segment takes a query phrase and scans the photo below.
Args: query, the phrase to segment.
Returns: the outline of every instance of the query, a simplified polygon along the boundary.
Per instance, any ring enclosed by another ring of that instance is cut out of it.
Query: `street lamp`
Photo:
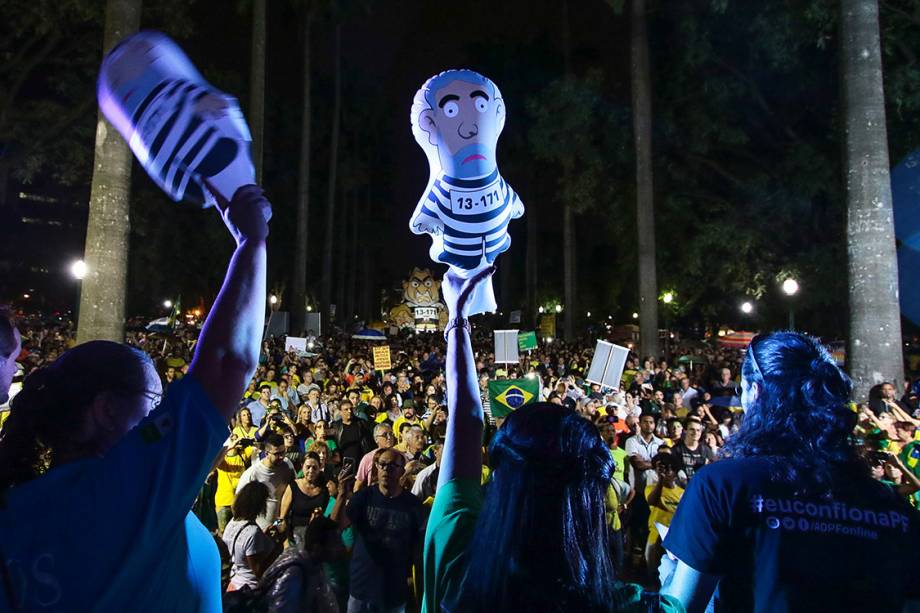
[[[278,300],[277,296],[276,296],[272,294],[272,295],[269,296],[269,303],[273,306],[277,304]]]
[[[545,307],[541,306],[538,308],[538,312],[541,314],[545,313],[544,312],[544,308]]]
[[[669,291],[664,293],[662,297],[662,301],[666,304],[671,304],[674,299],[674,293]]]
[[[88,271],[86,263],[82,260],[76,260],[71,264],[70,268],[70,272],[73,277],[78,280],[84,279]]]
[[[798,293],[800,286],[796,279],[790,277],[784,280],[782,284],[782,291],[790,298],[789,309],[789,330],[795,330],[795,315],[793,305],[791,298]]]
[[[171,309],[173,306],[173,302],[170,300],[168,299],[163,302],[163,303],[164,308]]]
[[[746,301],[741,304],[740,308],[742,312],[743,313],[747,315],[747,314],[751,314],[753,310],[753,306],[751,302],[747,301]]]
[[[589,310],[586,315],[589,319],[591,317],[591,313]]]
[[[639,317],[639,313],[637,312],[633,312],[632,314],[632,318],[634,319],[638,319]]]
[[[556,314],[557,313],[561,313],[563,309],[563,307],[561,304],[557,304],[555,307]]]

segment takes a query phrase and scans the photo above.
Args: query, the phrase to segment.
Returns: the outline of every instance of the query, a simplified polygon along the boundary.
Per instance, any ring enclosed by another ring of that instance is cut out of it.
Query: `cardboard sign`
[[[599,384],[607,388],[620,389],[621,379],[629,352],[627,348],[599,340],[596,346],[595,353],[586,377],[587,382]]]
[[[541,338],[552,338],[556,336],[556,319],[555,314],[545,314],[540,316],[539,330]]]
[[[287,336],[285,342],[285,352],[306,352],[307,348],[307,337],[299,337]]]
[[[516,363],[519,361],[518,348],[518,330],[494,330],[495,344],[495,363]]]
[[[373,348],[374,369],[383,371],[392,369],[390,347],[388,346],[379,346]]]

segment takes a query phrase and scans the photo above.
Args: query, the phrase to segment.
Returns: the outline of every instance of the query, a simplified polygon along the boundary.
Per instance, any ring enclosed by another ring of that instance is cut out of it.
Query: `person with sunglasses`
[[[236,245],[224,281],[202,329],[188,374],[170,385],[164,397],[157,367],[148,355],[123,343],[99,340],[79,344],[27,377],[0,435],[0,610],[74,610],[90,608],[104,611],[221,610],[220,557],[213,537],[189,510],[229,435],[228,424],[258,364],[266,291],[266,243],[271,207],[257,185],[241,187],[229,202],[221,202],[218,210]],[[116,308],[109,303],[93,305],[93,309]],[[88,555],[92,558],[92,572],[87,572]]]
[[[348,613],[369,613],[379,611],[404,611],[409,595],[407,579],[411,564],[421,545],[425,523],[423,504],[402,486],[406,467],[406,457],[391,447],[374,451],[374,470],[377,480],[352,495],[349,487],[343,485],[341,495],[347,498],[344,516],[339,521],[342,528],[353,526],[355,539],[350,568],[350,595],[347,606]]]

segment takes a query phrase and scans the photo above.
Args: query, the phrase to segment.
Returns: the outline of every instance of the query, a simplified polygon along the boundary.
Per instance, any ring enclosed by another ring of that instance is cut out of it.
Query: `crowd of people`
[[[279,573],[267,573],[273,564],[290,567],[296,559],[284,551],[308,552],[320,565],[326,600],[344,610],[416,610],[422,602],[421,550],[425,524],[438,490],[438,477],[448,418],[444,342],[437,334],[402,334],[387,341],[394,356],[391,370],[374,369],[371,340],[356,340],[341,332],[315,339],[310,353],[284,351],[284,337],[268,338],[262,343],[257,370],[247,386],[230,421],[231,433],[195,501],[193,511],[219,541],[224,559],[224,590],[265,591],[266,576],[277,582]],[[488,483],[490,471],[489,443],[504,421],[490,416],[488,381],[536,376],[540,383],[540,401],[565,406],[593,425],[615,464],[605,498],[611,557],[617,578],[630,578],[657,590],[663,539],[689,483],[701,468],[719,460],[722,448],[738,430],[744,415],[740,403],[740,374],[744,352],[696,343],[681,353],[695,356],[696,364],[675,365],[630,354],[619,390],[602,389],[583,380],[594,350],[589,341],[543,343],[515,364],[495,364],[491,333],[477,328],[472,334],[476,373],[487,426],[482,447],[481,484]],[[853,432],[874,477],[916,505],[920,504],[920,444],[915,436],[920,419],[917,392],[907,382],[879,384],[857,409]],[[195,327],[182,327],[167,335],[134,330],[127,340],[153,357],[165,392],[187,375],[197,339]],[[23,316],[17,323],[21,334],[20,377],[52,362],[74,342],[70,322]]]
[[[402,334],[388,339],[393,363],[385,370],[375,368],[371,342],[340,332],[312,340],[309,351],[286,351],[283,338],[263,338],[268,204],[256,187],[246,187],[221,212],[238,245],[222,289],[201,329],[183,326],[166,335],[133,329],[125,344],[95,341],[75,346],[71,325],[60,318],[0,317],[0,402],[15,396],[0,415],[0,549],[2,602],[12,610],[89,606],[105,610],[447,611],[524,610],[644,611],[809,609],[821,602],[837,611],[882,602],[884,611],[920,596],[910,575],[920,551],[916,507],[920,498],[920,412],[916,387],[900,380],[877,385],[867,398],[852,402],[850,381],[816,339],[789,331],[757,336],[745,351],[698,343],[685,347],[679,363],[630,355],[617,390],[585,381],[595,339],[541,344],[512,364],[496,364],[490,331],[470,325],[469,295],[493,270],[465,280],[447,273],[443,288],[451,318],[441,334]],[[488,383],[504,379],[537,380],[540,389],[530,404],[496,412]],[[78,572],[84,551],[100,551],[100,565],[92,575]]]

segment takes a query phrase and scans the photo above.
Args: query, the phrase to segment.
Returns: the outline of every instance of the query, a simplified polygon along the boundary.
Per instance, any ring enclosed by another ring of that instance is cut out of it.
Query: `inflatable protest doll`
[[[229,202],[237,188],[256,182],[250,154],[251,136],[237,101],[209,84],[175,43],[161,32],[144,31],[124,39],[107,54],[102,63],[97,88],[98,101],[102,112],[128,143],[134,154],[150,176],[174,201],[186,200],[202,206],[215,205],[215,195]]]
[[[499,174],[496,157],[497,142],[505,121],[505,105],[497,86],[489,79],[471,70],[449,70],[427,80],[415,95],[411,112],[411,123],[414,136],[427,155],[430,167],[429,183],[410,220],[410,228],[414,234],[429,234],[433,240],[429,255],[434,261],[448,264],[461,277],[468,278],[492,264],[498,255],[510,248],[509,221],[524,215],[523,203]],[[497,309],[491,280],[478,286],[472,299],[471,315]]]

